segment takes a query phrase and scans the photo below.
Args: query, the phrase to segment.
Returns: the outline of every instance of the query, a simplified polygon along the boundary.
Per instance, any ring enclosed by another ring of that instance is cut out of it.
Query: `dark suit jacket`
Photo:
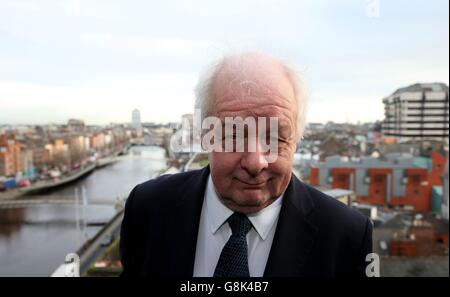
[[[349,276],[365,276],[365,258],[372,248],[372,226],[370,221],[357,211],[349,208],[342,203],[303,183],[293,175],[285,192],[277,226],[264,275],[268,277],[287,276],[313,276],[326,277]],[[132,191],[126,203],[124,217],[121,229],[120,251],[123,268],[122,276],[144,276],[191,277],[193,273],[197,237],[202,206],[209,170],[208,166],[200,170],[170,175],[164,175],[136,186]]]

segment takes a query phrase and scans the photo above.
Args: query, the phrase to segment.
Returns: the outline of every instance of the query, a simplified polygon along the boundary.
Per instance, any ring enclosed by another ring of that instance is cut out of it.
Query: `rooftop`
[[[424,91],[443,92],[449,92],[449,88],[446,84],[442,83],[434,82],[436,83],[418,83],[405,87],[397,89],[393,94],[393,95],[402,93],[407,92],[420,92]]]

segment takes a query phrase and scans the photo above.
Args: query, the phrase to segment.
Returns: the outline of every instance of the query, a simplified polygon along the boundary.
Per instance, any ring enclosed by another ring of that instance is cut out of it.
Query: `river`
[[[116,212],[114,204],[117,200],[126,197],[134,186],[155,176],[158,172],[166,167],[165,151],[158,147],[132,147],[128,155],[121,158],[118,162],[96,170],[73,183],[40,195],[57,199],[74,199],[76,191],[81,202],[78,206],[63,204],[44,204],[20,208],[8,209],[0,209],[0,276],[49,276],[64,260],[66,254],[76,251],[87,239],[92,237],[101,227],[94,224],[108,221]],[[87,203],[83,206],[81,193],[85,193]]]

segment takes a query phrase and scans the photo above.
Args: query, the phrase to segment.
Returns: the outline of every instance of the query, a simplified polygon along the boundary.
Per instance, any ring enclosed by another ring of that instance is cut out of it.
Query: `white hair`
[[[238,56],[237,57],[245,55],[245,53],[236,55],[228,56],[223,57],[213,62],[202,71],[199,77],[195,90],[195,109],[201,111],[201,120],[211,115],[211,101],[215,98],[212,98],[212,89],[216,78],[220,70],[229,58]],[[280,64],[293,88],[297,109],[297,113],[296,142],[303,138],[306,123],[308,96],[308,92],[305,84],[298,73],[284,61],[278,59],[274,59]]]

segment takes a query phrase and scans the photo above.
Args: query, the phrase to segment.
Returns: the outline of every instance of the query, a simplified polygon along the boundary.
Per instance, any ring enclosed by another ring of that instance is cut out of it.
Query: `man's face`
[[[224,124],[226,117],[253,117],[257,123],[259,117],[278,117],[278,148],[277,157],[274,162],[267,162],[264,157],[269,154],[261,151],[258,144],[256,151],[249,151],[246,145],[244,152],[210,152],[209,157],[212,179],[221,201],[229,208],[235,211],[243,213],[254,213],[269,205],[285,191],[291,177],[293,157],[296,147],[296,113],[297,107],[292,86],[281,68],[277,64],[271,63],[262,64],[255,70],[248,71],[244,74],[234,72],[224,66],[217,76],[212,89],[213,100],[210,114],[219,117]],[[267,136],[271,127],[267,124]],[[245,137],[253,137],[246,133]]]

